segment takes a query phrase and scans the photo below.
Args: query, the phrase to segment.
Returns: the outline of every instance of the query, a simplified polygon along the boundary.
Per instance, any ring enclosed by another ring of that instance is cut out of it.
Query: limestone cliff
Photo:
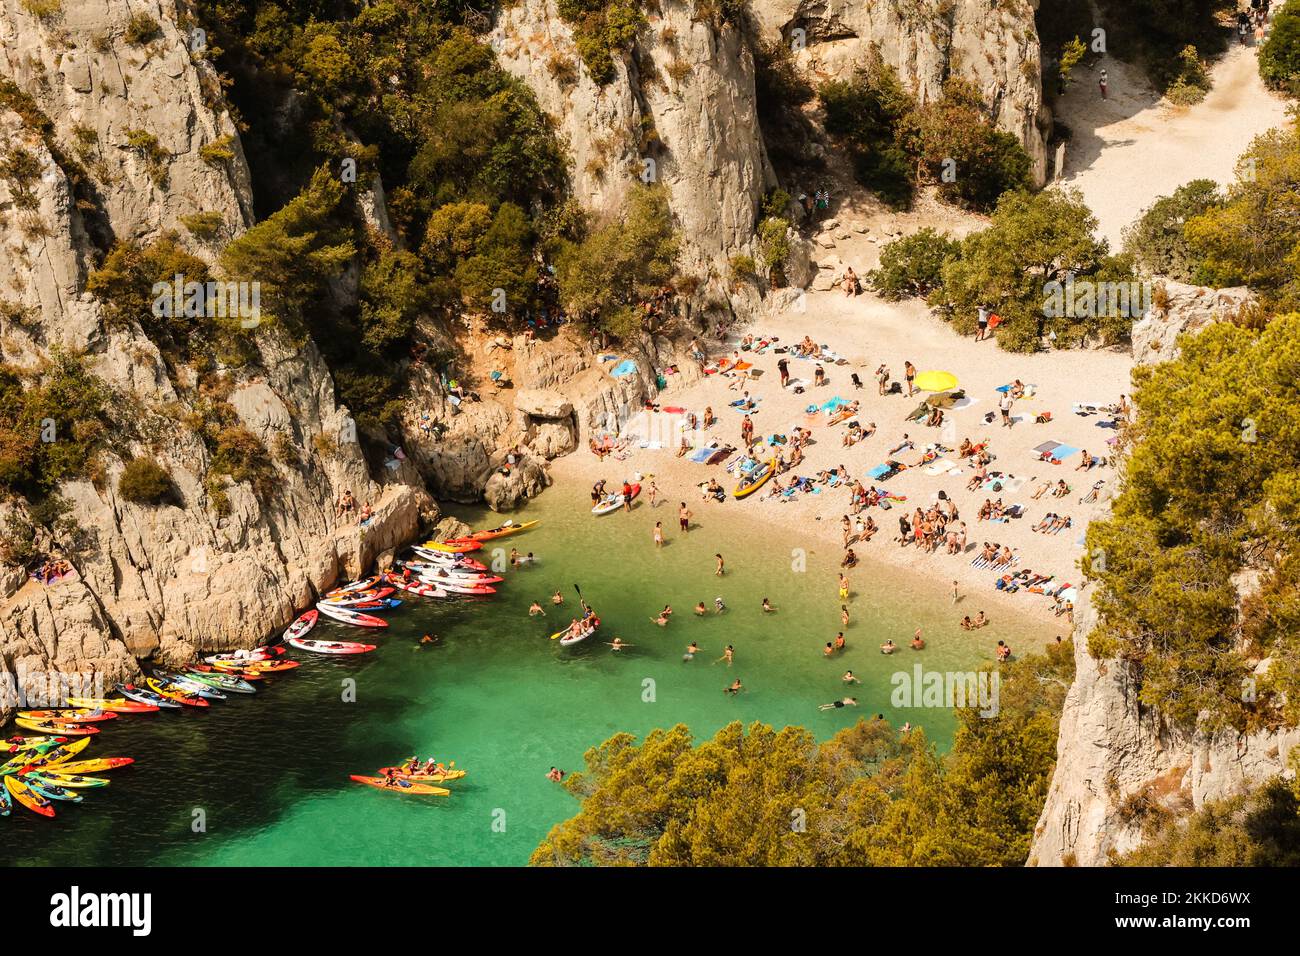
[[[1287,754],[1300,743],[1300,729],[1251,735],[1188,733],[1166,724],[1156,712],[1139,704],[1136,684],[1121,661],[1092,659],[1087,650],[1087,638],[1097,619],[1090,601],[1077,605],[1074,632],[1076,676],[1063,707],[1056,765],[1029,857],[1029,865],[1105,865],[1112,854],[1123,854],[1143,842],[1141,806],[1150,803],[1180,816],[1209,802],[1241,793],[1286,770]],[[1159,306],[1134,328],[1134,358],[1140,363],[1162,362],[1177,357],[1176,338],[1233,316],[1252,301],[1246,289],[1212,290],[1163,281],[1164,293],[1156,297]]]
[[[0,109],[0,150],[22,147],[43,170],[20,203],[14,183],[0,180],[0,294],[7,304],[0,330],[0,359],[18,368],[36,372],[57,348],[82,354],[110,392],[115,434],[94,481],[69,481],[59,489],[81,531],[73,578],[46,589],[12,568],[0,575],[0,679],[9,672],[98,671],[107,683],[133,672],[135,657],[252,644],[285,624],[316,592],[343,574],[357,574],[384,551],[409,539],[433,504],[409,464],[373,482],[345,409],[336,403],[331,375],[313,344],[293,345],[273,330],[256,331],[254,361],[218,376],[233,414],[274,453],[275,493],[259,495],[247,484],[216,476],[205,444],[186,425],[200,390],[195,369],[170,366],[138,325],[110,328],[84,282],[110,239],[151,240],[170,230],[185,236],[181,218],[197,212],[219,213],[217,240],[228,240],[252,222],[248,170],[214,73],[192,44],[172,3],[78,2],[41,21],[16,0],[0,5],[0,78],[21,92],[20,112]],[[176,488],[175,502],[154,506],[131,504],[114,490],[125,459],[144,453],[166,464]],[[363,529],[353,516],[337,518],[333,504],[345,488],[376,512]],[[125,29],[132,14],[149,14],[158,28],[146,39]],[[189,238],[191,251],[211,261],[213,249]],[[214,144],[229,151],[228,159],[199,151]],[[228,499],[228,508],[214,507],[218,490]]]
[[[751,10],[764,39],[790,45],[800,68],[817,83],[832,79],[848,79],[874,53],[896,70],[902,82],[924,100],[937,97],[945,80],[954,75],[971,81],[981,93],[996,124],[1019,139],[1032,159],[1035,182],[1042,186],[1046,175],[1046,139],[1051,123],[1044,110],[1041,85],[1041,52],[1034,21],[1035,4],[1027,0],[806,0],[752,0]]]

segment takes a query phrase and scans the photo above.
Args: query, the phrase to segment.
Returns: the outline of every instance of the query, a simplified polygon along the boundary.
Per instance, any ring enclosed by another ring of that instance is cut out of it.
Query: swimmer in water
[[[565,771],[560,770],[553,766],[546,775],[547,779],[556,782],[562,782],[566,773]]]
[[[535,601],[530,606],[528,613],[530,617],[537,616],[545,616],[545,612],[539,602]]]
[[[831,642],[827,642],[824,648],[823,653],[824,656],[829,657],[834,654],[834,648]]]
[[[724,613],[727,609],[727,608],[722,598],[719,595],[714,601],[716,613]]]
[[[846,647],[846,641],[843,632],[837,632],[837,636],[834,640],[834,647],[836,651],[843,651]]]
[[[629,647],[633,646],[633,645],[622,642],[620,638],[616,636],[612,642],[607,642],[612,649],[612,650],[616,652]]]
[[[661,612],[659,616],[651,619],[651,621],[661,627],[665,627],[669,620],[668,616],[664,613]]]
[[[558,606],[562,605],[564,601],[563,596],[559,590],[553,594],[551,600],[553,605]]]
[[[718,659],[718,662],[725,661],[730,667],[734,661],[734,645],[727,644],[722,657]]]
[[[852,697],[847,697],[827,704],[819,705],[819,711],[824,711],[841,708],[849,706],[857,706],[857,699]]]
[[[720,553],[716,553],[715,556],[717,562],[716,566],[715,575],[720,577],[724,575],[725,567],[724,559]]]
[[[897,647],[891,639],[887,639],[887,641],[880,646],[881,654],[893,654],[897,649]]]
[[[706,612],[706,604],[702,601],[698,602],[694,609],[694,613],[698,616],[703,616]]]
[[[926,644],[925,640],[921,636],[921,630],[919,627],[915,633],[910,645],[915,650],[920,650],[925,648]]]
[[[853,673],[851,670],[847,670],[842,677],[842,681],[847,684],[859,684],[862,682]]]
[[[744,689],[740,679],[736,678],[730,686],[724,689],[726,694],[733,696],[737,695]]]
[[[683,661],[691,661],[699,651],[699,645],[693,640],[688,646],[684,655],[683,656]]]
[[[776,610],[774,606],[772,606],[768,598],[764,597],[762,601],[762,611],[765,613],[771,613]]]
[[[842,626],[846,628],[849,624],[850,618],[846,605],[841,605],[841,618]]]

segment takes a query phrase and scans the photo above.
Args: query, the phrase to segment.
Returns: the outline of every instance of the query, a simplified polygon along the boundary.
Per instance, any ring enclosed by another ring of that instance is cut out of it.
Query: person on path
[[[982,341],[986,336],[988,328],[989,314],[989,310],[984,305],[980,305],[977,314],[977,329],[975,337],[975,341]]]
[[[1108,75],[1107,70],[1103,68],[1100,73],[1099,80],[1099,87],[1101,98],[1105,101],[1108,97]]]

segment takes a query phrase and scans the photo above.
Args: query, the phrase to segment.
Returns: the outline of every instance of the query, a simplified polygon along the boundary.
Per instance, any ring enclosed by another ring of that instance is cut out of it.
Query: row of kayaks
[[[131,764],[134,759],[127,757],[114,757],[72,760],[90,744],[89,737],[73,740],[66,736],[41,736],[37,737],[15,737],[0,743],[0,816],[9,816],[15,803],[42,817],[54,818],[56,802],[80,803],[83,799],[82,791],[108,786],[110,780],[97,774]]]

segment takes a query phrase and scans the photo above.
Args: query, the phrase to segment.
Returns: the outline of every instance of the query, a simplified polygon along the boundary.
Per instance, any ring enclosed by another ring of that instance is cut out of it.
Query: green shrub
[[[961,243],[928,227],[914,234],[891,242],[882,248],[879,267],[865,276],[879,294],[887,300],[896,300],[909,296],[926,296],[941,284],[943,266],[948,261],[961,255]]]
[[[1274,89],[1288,89],[1295,93],[1295,85],[1300,78],[1300,2],[1290,0],[1272,15],[1272,25],[1268,38],[1260,49],[1258,57],[1260,73],[1266,84]]]
[[[844,144],[852,159],[856,178],[863,185],[873,190],[887,203],[897,208],[910,206],[915,190],[912,162],[900,144],[905,122],[916,104],[900,83],[892,69],[878,65],[862,71],[851,81],[831,81],[818,88],[817,95],[825,115],[826,133]]]
[[[223,166],[234,159],[235,153],[230,147],[234,140],[233,135],[226,135],[200,147],[199,153],[204,162],[214,166]]]
[[[228,476],[237,483],[250,483],[259,494],[267,494],[274,490],[276,473],[266,448],[258,437],[242,425],[232,424],[224,427],[217,433],[211,465],[214,473]]]
[[[218,211],[203,211],[181,217],[181,222],[194,237],[201,240],[208,240],[214,238],[224,224],[224,216]]]
[[[173,482],[169,471],[155,460],[148,458],[135,458],[128,462],[124,468],[118,482],[118,492],[121,497],[136,504],[157,505],[169,498],[174,490]]]
[[[1215,181],[1201,178],[1179,187],[1172,195],[1161,197],[1124,231],[1124,249],[1133,259],[1138,270],[1147,275],[1167,277],[1182,282],[1193,282],[1200,267],[1200,257],[1194,253],[1185,235],[1185,225],[1194,218],[1224,205],[1224,199]]]

